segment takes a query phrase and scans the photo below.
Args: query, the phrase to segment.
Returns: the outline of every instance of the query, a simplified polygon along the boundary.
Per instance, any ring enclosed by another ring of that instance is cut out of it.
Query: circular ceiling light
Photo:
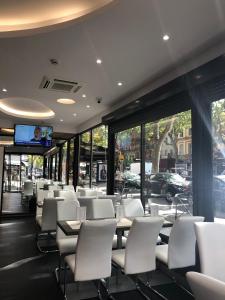
[[[63,119],[60,119],[60,122],[63,122]]]
[[[73,116],[76,117],[77,115],[77,113],[73,113]]]
[[[170,38],[170,36],[166,34],[163,36],[163,40],[166,41],[168,41]]]
[[[86,94],[82,94],[82,97],[85,98],[86,98]]]
[[[63,98],[59,98],[61,99],[57,99],[57,102],[61,104],[70,105],[76,103],[75,100],[71,99]]]
[[[102,64],[102,60],[98,58],[96,61],[97,64]]]
[[[89,110],[90,106],[91,105],[86,105],[86,109],[87,107]]]
[[[38,101],[32,99],[24,98],[7,98],[3,99],[0,99],[0,111],[1,111],[6,114],[9,115],[21,118],[30,119],[49,119],[54,117],[55,113],[50,109],[46,106]]]
[[[8,91],[6,90],[8,89],[4,88],[3,87],[2,92],[6,92],[5,93]]]
[[[118,82],[117,84],[118,86],[122,86],[124,84],[122,82]]]
[[[1,1],[0,18],[0,36],[14,36],[23,35],[29,33],[45,31],[48,27],[59,26],[69,22],[73,22],[77,19],[87,15],[113,2],[113,0],[78,0],[74,1],[68,0],[58,1],[54,1],[54,5],[51,5],[53,1],[39,0],[40,1],[32,0],[27,1],[5,1]]]

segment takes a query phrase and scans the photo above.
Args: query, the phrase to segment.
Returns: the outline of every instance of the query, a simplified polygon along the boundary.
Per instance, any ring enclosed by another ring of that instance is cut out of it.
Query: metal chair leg
[[[63,293],[65,300],[66,298],[66,281],[67,277],[66,279],[67,273],[67,265],[65,261],[64,264],[64,284]]]

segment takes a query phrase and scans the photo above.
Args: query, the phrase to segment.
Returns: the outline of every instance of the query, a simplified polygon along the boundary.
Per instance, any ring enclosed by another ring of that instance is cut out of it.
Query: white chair
[[[201,268],[201,272],[204,274],[225,282],[225,257],[224,253],[225,247],[225,224],[214,223],[210,223],[206,222],[206,223],[195,223],[195,229],[200,259]]]
[[[115,207],[116,206],[119,199],[119,196],[117,195],[98,195],[98,198],[101,199],[111,199],[113,203],[114,209]]]
[[[53,198],[54,194],[53,196],[53,191],[51,191],[39,189],[38,191],[37,189],[36,202],[37,206],[36,207],[36,219],[42,215],[43,206],[43,202],[45,198]]]
[[[71,190],[59,190],[58,193],[58,197],[64,198],[65,201],[76,201],[78,202],[75,192]]]
[[[195,216],[182,216],[175,221],[170,234],[169,241],[168,245],[160,245],[156,247],[156,256],[158,260],[167,265],[168,269],[174,269],[187,267],[195,265],[196,257],[195,253],[196,239],[194,228],[194,222],[203,222],[205,217]]]
[[[59,274],[58,278],[60,279],[61,262],[61,258],[66,255],[70,254],[75,253],[76,246],[78,237],[74,235],[72,236],[68,236],[63,233],[63,232],[58,225],[57,227],[56,236],[56,240],[59,251],[59,266],[58,268]],[[76,215],[77,207],[79,207],[80,206],[78,201],[57,201],[57,221],[76,220]]]
[[[118,265],[124,272],[126,274],[136,274],[143,273],[155,270],[156,266],[156,259],[155,250],[158,236],[161,228],[163,224],[163,219],[159,217],[139,217],[134,219],[127,241],[125,249],[114,250],[112,256],[112,261]]]
[[[64,185],[63,188],[63,190],[70,191],[74,191],[75,192],[74,186],[72,185]]]
[[[33,192],[33,182],[31,181],[25,181],[24,183],[22,196],[21,200],[22,204],[27,203],[25,204],[29,204],[30,199],[32,198],[34,193]]]
[[[110,219],[112,220],[106,220],[84,221],[81,226],[77,244],[76,253],[65,257],[64,278],[64,297],[66,294],[66,270],[68,265],[70,269],[73,273],[74,281],[77,282],[95,280],[105,279],[111,276],[111,264],[112,246],[112,242],[116,227],[116,220]],[[100,291],[98,287],[98,292],[100,295]]]
[[[194,272],[188,272],[186,276],[193,292],[196,300],[214,300],[212,299],[219,300],[224,300],[225,298],[225,283],[212,277],[200,273]]]
[[[127,217],[139,217],[144,216],[144,210],[140,199],[132,198],[126,198],[121,200],[121,203],[124,207],[124,216]]]
[[[96,199],[92,199],[92,217],[93,219],[108,218],[115,218],[115,213],[113,203],[111,199],[104,199],[94,198]]]
[[[48,250],[43,250],[39,243],[39,239],[40,235],[47,234],[47,238],[48,240],[53,237],[51,234],[56,232],[56,226],[57,212],[56,207],[57,209],[57,200],[54,199],[56,198],[46,198],[48,199],[44,199],[43,205],[42,216],[38,216],[36,219],[38,226],[39,224],[40,230],[37,234],[37,246],[40,252],[44,253],[53,252]]]
[[[103,199],[88,197],[82,197],[78,198],[81,207],[86,207],[86,218],[90,220],[94,219],[109,218],[115,218],[115,213],[112,201],[111,199]],[[113,248],[117,248],[117,235],[115,235],[113,241]],[[122,237],[122,247],[124,247],[126,243],[126,237]]]

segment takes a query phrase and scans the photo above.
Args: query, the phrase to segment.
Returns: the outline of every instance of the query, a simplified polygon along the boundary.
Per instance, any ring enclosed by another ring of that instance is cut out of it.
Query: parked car
[[[173,198],[176,194],[188,192],[190,191],[190,182],[188,181],[178,174],[174,173],[166,173],[161,172],[161,173],[152,174],[150,177],[148,184],[148,187],[151,194],[159,195],[165,198],[168,202],[172,202]]]

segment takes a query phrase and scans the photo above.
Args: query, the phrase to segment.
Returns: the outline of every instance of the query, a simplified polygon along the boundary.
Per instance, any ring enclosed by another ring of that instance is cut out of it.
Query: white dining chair
[[[31,181],[25,181],[24,183],[22,195],[21,200],[22,204],[29,204],[29,202],[33,196],[34,192],[33,191],[33,182]]]
[[[41,236],[46,234],[47,240],[55,238],[52,234],[55,234],[56,232],[57,207],[57,200],[54,198],[45,198],[43,202],[42,216],[38,216],[36,219],[37,223],[39,226],[39,230],[36,235],[37,243],[38,250],[43,253],[54,252],[50,250],[43,250],[39,242],[40,235]]]
[[[136,217],[133,222],[127,241],[125,249],[114,250],[112,254],[112,262],[118,267],[127,275],[136,275],[142,273],[146,273],[152,271],[156,269],[156,254],[155,252],[157,241],[158,236],[163,224],[163,218],[157,217]],[[138,283],[137,276],[135,276],[136,288],[143,294],[140,288]],[[148,277],[147,285],[151,286],[150,285]]]
[[[63,190],[68,191],[74,191],[75,193],[75,190],[73,185],[64,185],[63,188]]]
[[[113,237],[115,232],[116,226],[116,220],[114,219],[106,220],[100,220],[84,221],[81,226],[77,244],[76,253],[65,257],[64,276],[64,296],[66,296],[66,279],[67,265],[68,265],[73,274],[74,281],[77,282],[106,279],[111,276],[111,265],[112,245]],[[100,297],[100,290],[98,284],[98,293]]]
[[[196,238],[194,228],[194,222],[203,222],[205,217],[197,216],[182,216],[177,219],[174,223],[171,231],[169,239],[169,243],[164,245],[158,245],[156,248],[156,256],[158,260],[164,264],[170,269],[184,268],[185,267],[194,266],[196,261],[196,253],[195,249],[196,243]]]
[[[59,226],[57,226],[56,237],[56,241],[59,251],[59,264],[58,269],[56,269],[58,276],[58,280],[60,280],[61,262],[63,257],[66,255],[74,253],[76,248],[78,236],[74,235],[73,236],[69,236],[65,235],[63,231],[61,230]],[[57,201],[57,221],[69,221],[67,220],[73,221],[77,220],[76,215],[77,217],[77,207],[79,207],[80,206],[78,201]]]
[[[199,252],[201,271],[204,274],[225,282],[225,257],[224,253],[225,245],[225,224],[205,222],[206,223],[195,223],[195,229],[197,241]]]
[[[125,198],[121,200],[121,204],[123,205],[124,209],[124,217],[139,217],[144,216],[144,211],[143,206],[140,199],[132,198]]]
[[[186,275],[189,284],[194,294],[194,296],[196,300],[224,300],[225,298],[225,282],[221,281],[209,276],[200,273],[194,272],[188,272]]]
[[[58,197],[64,198],[65,201],[77,201],[78,203],[77,197],[75,191],[71,190],[59,190],[58,192],[57,190]]]

